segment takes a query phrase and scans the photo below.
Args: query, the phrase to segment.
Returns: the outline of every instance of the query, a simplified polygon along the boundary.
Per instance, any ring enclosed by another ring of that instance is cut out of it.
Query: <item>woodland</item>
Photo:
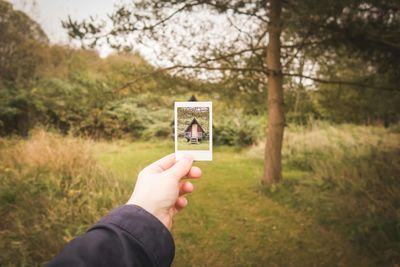
[[[59,19],[71,40],[71,45],[52,44],[40,24],[5,0],[0,0],[0,216],[0,266],[43,266],[68,242],[85,231],[109,210],[126,202],[139,171],[148,164],[173,151],[174,101],[187,101],[194,96],[198,101],[213,101],[213,131],[214,161],[198,163],[205,175],[195,183],[196,191],[189,198],[189,207],[178,216],[173,232],[177,248],[174,266],[400,266],[400,3],[396,0],[348,0],[328,1],[254,0],[246,1],[200,0],[178,1],[139,0],[128,3],[117,3],[107,18],[90,17],[78,21],[71,16]],[[166,60],[167,64],[155,64],[140,52],[139,45],[156,47],[158,57]],[[97,49],[105,44],[114,50],[108,57],[100,57]]]

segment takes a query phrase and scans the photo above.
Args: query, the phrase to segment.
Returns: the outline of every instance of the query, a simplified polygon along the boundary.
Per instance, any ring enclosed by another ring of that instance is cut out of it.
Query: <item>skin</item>
[[[184,195],[193,192],[194,188],[193,184],[185,179],[192,178],[200,178],[202,173],[200,168],[193,166],[193,159],[191,155],[186,155],[177,162],[173,153],[151,164],[145,168],[140,172],[133,192],[127,204],[133,204],[141,207],[161,221],[170,231],[171,229],[174,216],[181,210],[187,206],[188,202]]]

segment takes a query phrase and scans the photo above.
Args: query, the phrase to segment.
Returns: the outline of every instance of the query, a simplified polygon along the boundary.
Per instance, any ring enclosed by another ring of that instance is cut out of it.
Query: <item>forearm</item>
[[[125,205],[112,211],[92,227],[90,228],[88,232],[68,243],[61,253],[49,263],[48,267],[61,266],[170,266],[174,256],[174,241],[169,231],[160,221],[140,207],[133,205]]]

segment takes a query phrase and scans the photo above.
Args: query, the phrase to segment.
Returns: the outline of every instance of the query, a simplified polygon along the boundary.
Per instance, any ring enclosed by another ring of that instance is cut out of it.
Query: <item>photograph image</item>
[[[212,102],[204,102],[175,102],[175,106],[174,110],[175,114],[175,136],[175,151],[177,159],[181,158],[183,155],[188,154],[192,156],[194,160],[203,160],[208,161],[212,160]]]
[[[177,109],[178,123],[177,127],[178,133],[178,150],[209,150],[209,144],[210,146],[209,137],[209,107],[180,107]]]

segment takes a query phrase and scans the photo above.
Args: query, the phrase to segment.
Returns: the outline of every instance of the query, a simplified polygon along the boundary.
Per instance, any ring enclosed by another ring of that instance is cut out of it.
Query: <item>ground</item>
[[[179,138],[178,141],[178,150],[209,150],[209,142],[205,140],[201,141],[197,144],[192,144],[189,142],[187,142],[185,138]]]
[[[259,178],[262,174],[262,161],[249,158],[245,151],[226,148],[216,150],[213,162],[199,162],[195,164],[204,171],[201,179],[193,182],[195,186],[195,192],[189,196],[189,206],[178,215],[174,223],[173,229],[176,245],[176,254],[173,266],[315,266],[369,266],[369,259],[359,253],[356,248],[343,237],[322,227],[305,214],[275,202],[260,191]],[[149,163],[173,151],[173,143],[133,143],[129,144],[104,144],[97,147],[101,162],[122,179],[134,183],[137,173]],[[297,179],[308,174],[285,167],[283,175],[284,179]]]

